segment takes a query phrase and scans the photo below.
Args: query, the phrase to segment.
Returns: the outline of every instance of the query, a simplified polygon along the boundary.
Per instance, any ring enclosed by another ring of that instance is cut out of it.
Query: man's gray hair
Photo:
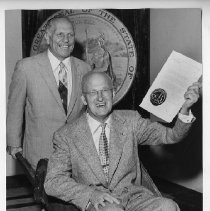
[[[56,16],[48,20],[46,26],[46,32],[52,32],[52,28],[56,25],[54,24],[61,19],[67,20],[72,26],[75,33],[75,26],[73,22],[74,21],[71,21],[68,17],[61,15],[60,16]]]

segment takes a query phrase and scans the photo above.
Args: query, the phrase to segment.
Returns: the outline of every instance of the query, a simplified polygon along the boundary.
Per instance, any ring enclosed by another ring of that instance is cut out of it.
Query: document
[[[202,64],[197,62],[194,60],[182,54],[175,51],[173,51],[169,57],[149,89],[140,106],[144,109],[167,122],[171,122],[175,116],[176,116],[184,102],[185,102],[184,95],[187,90],[187,88],[195,82],[201,77],[202,73]]]

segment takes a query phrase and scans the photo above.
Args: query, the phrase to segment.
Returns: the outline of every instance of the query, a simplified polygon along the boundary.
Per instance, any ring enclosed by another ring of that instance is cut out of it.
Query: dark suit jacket
[[[71,124],[67,125],[57,132],[55,134],[53,142],[55,149],[48,163],[48,171],[45,182],[45,187],[47,194],[52,195],[66,201],[72,202],[83,210],[84,210],[94,190],[99,189],[107,191],[121,201],[124,207],[130,199],[140,194],[152,194],[152,192],[144,187],[142,181],[142,172],[144,180],[148,176],[141,170],[140,163],[138,156],[138,144],[147,144],[151,145],[166,144],[172,144],[181,140],[186,134],[192,124],[187,124],[178,119],[173,129],[167,128],[157,123],[152,123],[147,119],[143,119],[136,111],[114,111],[112,114],[111,125],[109,151],[110,149],[109,183],[107,184],[93,140],[87,121],[85,114]]]
[[[21,60],[17,62],[10,87],[9,94],[7,116],[7,145],[15,147],[22,146],[22,138],[23,140],[23,153],[24,155],[32,165],[34,169],[39,159],[45,157],[49,157],[53,150],[52,143],[53,133],[66,123],[71,121],[79,115],[83,107],[80,97],[81,93],[81,78],[91,68],[86,63],[74,57],[70,57],[72,73],[72,93],[68,109],[68,114],[66,115],[63,107],[51,66],[51,65],[46,52]],[[25,121],[25,128],[23,131],[23,122]],[[25,119],[24,121],[23,115],[25,112]]]

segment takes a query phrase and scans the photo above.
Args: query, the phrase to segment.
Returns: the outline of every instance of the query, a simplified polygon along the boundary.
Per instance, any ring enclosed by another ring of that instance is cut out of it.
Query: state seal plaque
[[[92,69],[96,69],[98,71],[106,71],[112,78],[116,91],[116,95],[114,100],[114,104],[120,101],[127,92],[131,85],[135,76],[137,59],[135,46],[132,38],[127,29],[120,20],[111,13],[105,10],[99,9],[84,9],[82,10],[61,10],[50,16],[40,27],[33,40],[30,54],[33,55],[43,52],[47,49],[47,44],[44,36],[46,29],[47,23],[50,19],[61,16],[65,16],[71,20],[75,27],[75,49],[79,45],[80,53],[80,59],[82,59],[91,65]]]

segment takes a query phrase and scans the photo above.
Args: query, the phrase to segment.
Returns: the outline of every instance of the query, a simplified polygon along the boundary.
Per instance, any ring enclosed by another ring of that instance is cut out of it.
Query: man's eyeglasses
[[[107,96],[111,94],[112,90],[113,89],[104,89],[100,90],[94,90],[86,92],[83,93],[86,94],[90,96],[91,97],[95,97],[99,95],[99,93],[103,95],[103,96]]]

